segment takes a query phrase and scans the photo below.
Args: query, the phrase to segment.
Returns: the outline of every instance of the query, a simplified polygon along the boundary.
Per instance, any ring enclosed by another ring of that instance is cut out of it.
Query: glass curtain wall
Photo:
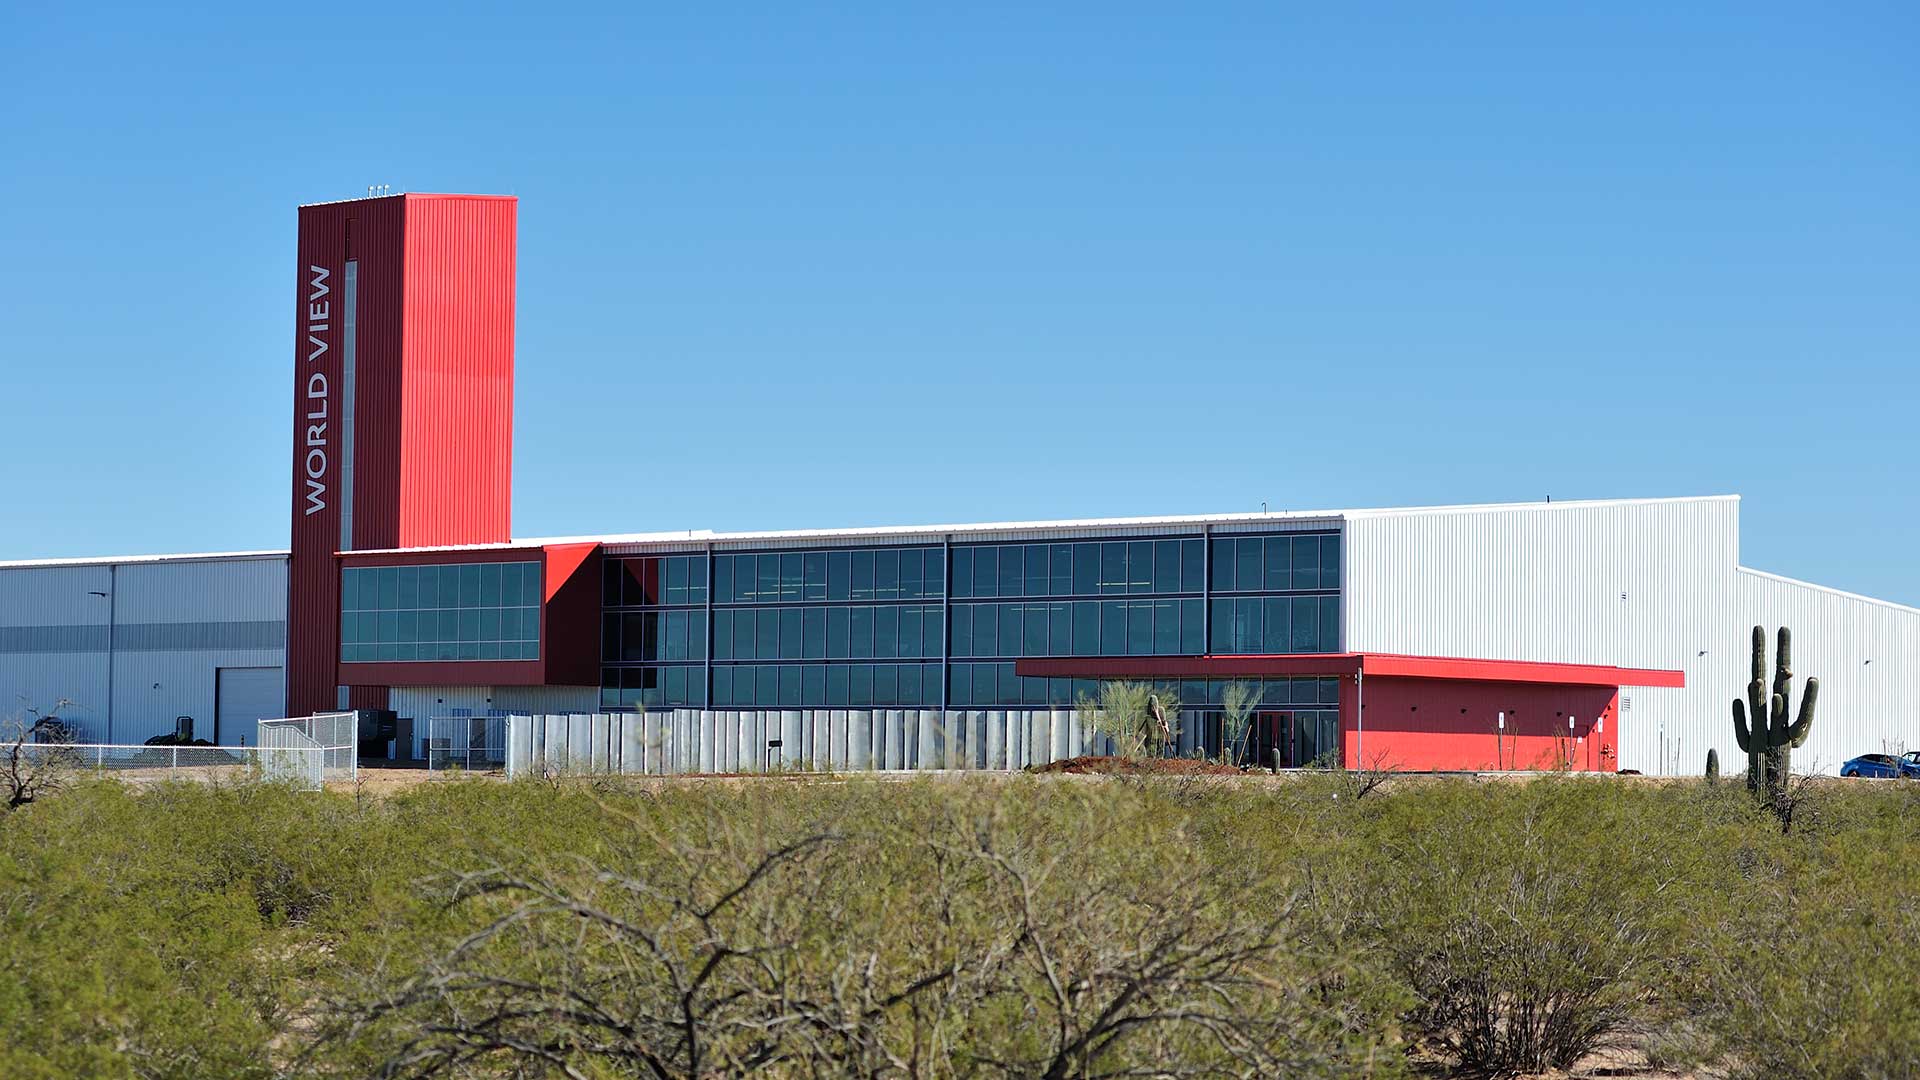
[[[541,564],[536,561],[343,568],[341,575],[341,662],[369,662],[481,660],[535,660],[539,655]]]
[[[1093,681],[1015,676],[1017,658],[1327,652],[1339,649],[1340,540],[1337,532],[1218,537],[1187,537],[758,552],[607,558],[604,600],[602,702],[608,709],[707,705],[715,708],[1016,707],[1067,705],[1094,688]],[[1262,690],[1272,704],[1317,704],[1319,690],[1282,679]],[[1192,705],[1218,704],[1221,683],[1197,680],[1181,685],[1182,701]]]

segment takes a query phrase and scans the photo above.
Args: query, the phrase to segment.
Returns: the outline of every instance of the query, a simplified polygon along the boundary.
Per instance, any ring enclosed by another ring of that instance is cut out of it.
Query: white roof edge
[[[1738,572],[1780,583],[1801,587],[1841,598],[1892,609],[1920,616],[1920,608],[1851,592],[1745,566],[1735,566]]]
[[[359,556],[445,551],[510,550],[565,544],[622,544],[761,541],[883,537],[1057,530],[1194,525],[1237,525],[1307,521],[1338,521],[1350,518],[1409,514],[1572,509],[1695,502],[1739,501],[1740,495],[1720,495],[1514,503],[1459,504],[1395,508],[1371,508],[1148,516],[786,530],[719,531],[710,529],[688,529],[634,533],[523,538],[496,543],[357,550],[347,554]],[[125,564],[199,560],[287,558],[287,550],[0,561],[0,568]]]
[[[288,558],[290,553],[284,550],[193,553],[13,560],[0,561],[0,569],[25,568],[55,568],[59,567],[123,565],[197,561],[232,561]]]
[[[1389,508],[1368,508],[1339,511],[1345,517],[1369,517],[1416,514],[1467,513],[1498,511],[1584,509],[1618,506],[1635,506],[1711,502],[1739,502],[1742,497],[1736,493],[1711,495],[1548,501],[1442,505]]]
[[[375,555],[427,551],[511,550],[570,543],[596,543],[608,545],[703,542],[728,543],[767,541],[850,539],[1105,528],[1259,524],[1264,522],[1341,521],[1349,518],[1398,514],[1577,509],[1598,507],[1703,502],[1739,501],[1739,495],[1711,495],[1607,500],[1572,500],[1555,502],[1466,504],[1400,508],[1301,510],[1215,514],[1174,515],[809,529],[724,531],[701,529],[575,536],[518,538],[502,543],[355,551],[354,555]]]

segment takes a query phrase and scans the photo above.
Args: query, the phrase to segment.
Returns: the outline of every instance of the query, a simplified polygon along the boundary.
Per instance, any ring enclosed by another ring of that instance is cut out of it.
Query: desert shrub
[[[375,1075],[460,1075],[480,1060],[511,1070],[556,1067],[656,1075],[1083,1075],[1121,1070],[1202,1074],[1377,1075],[1397,1072],[1397,1058],[1311,996],[1330,960],[1286,945],[1287,876],[1207,859],[1167,800],[1148,789],[992,781],[976,784],[859,784],[831,787],[674,788],[653,799],[597,801],[590,816],[626,837],[624,845],[447,875],[427,891],[444,916],[438,951],[412,967],[369,974],[335,1010],[316,1060]]]
[[[295,821],[276,790],[248,790],[259,799],[245,808],[230,805],[231,792],[175,785],[137,794],[111,781],[94,781],[12,813],[0,833],[0,1040],[0,1075],[12,1077],[240,1077],[269,1075],[263,1049],[286,1025],[292,938],[276,941],[276,921],[262,915],[260,898],[287,884],[280,875],[220,864],[237,845],[232,831],[264,823],[285,826]]]
[[[806,1076],[1394,1075],[1436,1064],[1487,1073],[1565,1062],[1584,1047],[1640,1033],[1651,1058],[1720,1075],[1865,1078],[1915,1075],[1920,1009],[1906,947],[1920,932],[1920,784],[1817,784],[1791,832],[1733,785],[1623,783],[1562,777],[1494,785],[1402,778],[1358,798],[1355,777],[1332,774],[1279,782],[985,778],[907,783],[447,782],[380,799],[272,787],[83,783],[0,816],[0,1077],[506,1076],[659,1074]]]
[[[1712,850],[1674,841],[1673,822],[1652,820],[1649,809],[1676,810],[1672,800],[1634,797],[1612,783],[1547,778],[1519,784],[1445,783],[1386,801],[1372,824],[1379,853],[1362,903],[1371,916],[1373,937],[1417,997],[1408,1022],[1463,1069],[1475,1073],[1530,1072],[1567,1067],[1632,1024],[1671,959],[1685,948],[1706,890],[1715,879]]]
[[[1915,977],[1912,944],[1920,938],[1920,800],[1912,785],[1847,785],[1820,792],[1820,832],[1784,843],[1778,870],[1760,879],[1733,919],[1738,924],[1717,953],[1715,969],[1700,991],[1707,1019],[1736,1075],[1759,1078],[1829,1078],[1869,1080],[1920,1075],[1920,978]]]

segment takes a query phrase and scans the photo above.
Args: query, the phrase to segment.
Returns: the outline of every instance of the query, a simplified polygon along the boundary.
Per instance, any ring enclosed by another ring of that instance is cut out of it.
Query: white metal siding
[[[1806,677],[1819,677],[1821,687],[1813,730],[1807,744],[1794,753],[1794,768],[1834,773],[1843,761],[1863,753],[1920,749],[1920,610],[1863,598],[1740,567],[1736,574],[1740,624],[1728,631],[1726,648],[1740,659],[1738,678],[1744,680],[1749,662],[1751,625],[1767,627],[1771,665],[1775,630],[1784,624],[1793,630],[1793,669],[1796,693],[1804,688]],[[1720,708],[1728,733],[1720,751],[1724,762],[1732,745],[1730,708],[1737,682],[1722,690]]]
[[[1725,644],[1734,617],[1733,572],[1738,556],[1738,500],[1732,497],[1401,511],[1356,511],[1347,516],[1343,623],[1348,650],[1421,655],[1571,662],[1683,670],[1686,689],[1623,689],[1620,766],[1652,773],[1699,771],[1706,751],[1731,722],[1723,697],[1735,666]]]
[[[29,707],[45,710],[64,697],[76,704],[61,711],[91,738],[106,738],[110,692],[114,742],[135,742],[172,730],[176,715],[194,716],[197,733],[212,734],[218,667],[283,667],[286,611],[286,561],[283,555],[0,567],[0,717],[11,717]],[[109,663],[107,622],[111,610],[113,654]]]
[[[388,706],[400,717],[414,718],[415,757],[419,756],[419,741],[425,737],[428,719],[456,715],[458,710],[465,710],[468,715],[486,715],[490,712],[549,713],[593,713],[598,709],[599,687],[561,686],[473,687],[430,686],[426,687],[392,687]]]

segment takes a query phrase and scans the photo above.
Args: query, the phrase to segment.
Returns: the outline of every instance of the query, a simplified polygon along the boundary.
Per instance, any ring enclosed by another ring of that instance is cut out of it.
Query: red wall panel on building
[[[294,405],[294,480],[288,614],[288,710],[299,713],[335,707],[338,687],[338,579],[333,552],[429,544],[499,543],[510,536],[511,418],[515,199],[495,196],[401,195],[302,207],[299,212]],[[348,350],[344,323],[349,260],[358,285],[353,291],[355,332]],[[345,432],[350,381],[352,434]],[[342,368],[349,350],[353,358],[351,380]],[[350,526],[343,529],[342,507],[350,507]]]
[[[546,611],[542,631],[547,683],[551,685],[596,686],[599,682],[602,559],[598,543],[547,546],[546,550]]]
[[[1342,679],[1342,734],[1344,762],[1350,767],[1381,767],[1405,770],[1476,770],[1569,768],[1582,771],[1616,771],[1618,687],[1470,681],[1367,676],[1364,681],[1364,733],[1355,718],[1357,695],[1352,679]],[[1501,713],[1507,718],[1504,730],[1498,725]]]
[[[405,331],[401,400],[396,546],[505,542],[510,536],[517,199],[499,196],[409,195],[404,279]]]

